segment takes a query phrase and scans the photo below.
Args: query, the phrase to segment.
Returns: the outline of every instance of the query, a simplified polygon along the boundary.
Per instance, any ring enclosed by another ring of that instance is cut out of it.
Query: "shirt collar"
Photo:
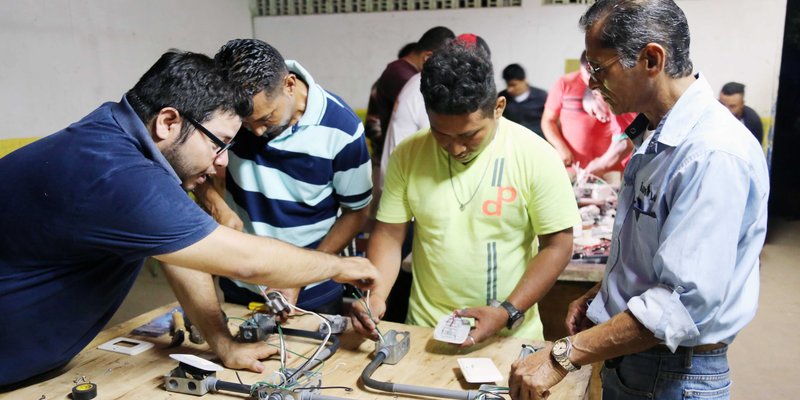
[[[182,182],[172,167],[160,151],[155,144],[149,131],[134,110],[128,101],[127,96],[123,96],[120,102],[113,104],[111,110],[114,118],[125,133],[133,139],[144,156],[148,159],[159,165],[167,171],[180,186]]]
[[[706,108],[714,98],[712,89],[704,77],[699,73],[695,75],[696,80],[691,84],[660,122],[652,139],[665,146],[675,147],[681,144],[704,114]],[[638,144],[642,144],[643,134],[650,123],[644,114],[639,114],[624,132]]]
[[[715,101],[713,92],[709,84],[704,77],[699,73],[695,75],[696,80],[691,84],[664,118],[663,125],[659,135],[659,142],[671,147],[675,147],[684,141],[690,132],[705,113],[705,111],[711,101]]]
[[[316,84],[310,73],[295,60],[286,60],[285,63],[289,71],[295,74],[303,80],[308,85],[308,92],[305,111],[300,119],[292,130],[293,133],[297,126],[318,125],[322,119],[325,109],[325,95],[321,87]]]

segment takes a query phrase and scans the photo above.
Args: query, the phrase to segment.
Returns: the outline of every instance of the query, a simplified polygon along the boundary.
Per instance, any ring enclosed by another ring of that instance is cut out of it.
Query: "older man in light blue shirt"
[[[731,343],[736,335],[755,315],[759,284],[759,256],[766,230],[769,179],[764,158],[752,139],[714,103],[712,89],[700,74],[669,114],[650,135],[639,135],[635,141],[639,146],[625,172],[625,184],[619,196],[618,216],[614,226],[614,245],[601,287],[586,315],[596,323],[602,323],[627,309],[673,352],[679,345],[688,347],[713,343]],[[640,124],[631,125],[631,130],[646,128],[647,120],[641,117]]]
[[[625,171],[612,238],[612,249],[603,281],[569,306],[567,325],[571,335],[513,365],[510,381],[512,399],[543,399],[551,386],[582,365],[605,360],[602,397],[616,399],[729,398],[730,382],[726,350],[737,334],[756,314],[759,286],[759,255],[765,239],[769,185],[768,169],[758,142],[718,101],[703,75],[692,73],[687,18],[673,0],[598,0],[580,20],[585,33],[590,87],[601,92],[615,113],[632,112],[642,113],[626,131],[638,146]]]

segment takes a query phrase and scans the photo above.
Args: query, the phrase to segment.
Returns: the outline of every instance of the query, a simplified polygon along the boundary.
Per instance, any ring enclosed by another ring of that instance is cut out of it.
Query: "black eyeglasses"
[[[588,60],[585,64],[587,70],[590,75],[595,81],[599,81],[597,75],[604,70],[608,68],[616,62],[620,60],[621,56],[618,55],[608,60],[602,64],[596,67],[594,67]]]
[[[183,114],[183,117],[193,125],[197,129],[207,136],[218,148],[216,154],[218,155],[224,152],[234,145],[235,141],[233,138],[230,142],[226,143],[220,139],[197,121],[187,115]]]

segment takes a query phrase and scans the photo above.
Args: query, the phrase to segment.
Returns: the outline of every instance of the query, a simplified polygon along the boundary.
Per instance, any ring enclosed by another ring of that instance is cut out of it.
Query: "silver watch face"
[[[552,354],[556,356],[560,356],[565,354],[567,351],[568,346],[565,340],[557,340],[554,344],[552,350]]]

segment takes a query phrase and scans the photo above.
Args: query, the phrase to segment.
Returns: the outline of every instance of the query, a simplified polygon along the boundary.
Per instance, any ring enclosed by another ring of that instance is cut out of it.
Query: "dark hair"
[[[248,116],[252,110],[251,99],[222,76],[211,58],[202,54],[181,51],[173,49],[163,54],[126,95],[127,100],[141,120],[146,124],[165,107],[173,107],[181,113],[202,123],[210,119],[214,111],[232,112],[242,117]],[[184,122],[177,142],[182,143],[188,138],[192,125]]]
[[[579,24],[586,33],[597,24],[602,23],[600,39],[604,47],[615,49],[620,56],[620,61],[625,68],[633,68],[640,51],[649,43],[656,43],[662,46],[666,52],[665,74],[673,78],[689,76],[692,72],[693,66],[689,56],[690,46],[689,26],[685,15],[673,0],[597,0],[581,18]]]
[[[455,35],[452,30],[442,26],[437,26],[426,31],[417,42],[417,51],[436,51],[450,40],[454,39]]]
[[[509,65],[503,69],[502,74],[502,78],[507,82],[513,80],[519,80],[524,81],[526,78],[525,72],[522,66],[518,64],[514,63]]]
[[[461,41],[455,40],[450,42],[436,52],[425,62],[421,74],[421,90],[426,108],[434,113],[448,115],[456,115],[472,113],[481,109],[485,115],[491,115],[495,107],[497,96],[492,65],[488,56],[484,50],[477,46],[470,46]]]
[[[721,90],[722,94],[726,95],[730,95],[739,94],[744,95],[745,89],[745,85],[737,82],[728,82],[723,86]]]
[[[269,97],[281,86],[284,78],[288,73],[284,58],[274,47],[263,41],[255,39],[235,39],[227,42],[217,53],[214,60],[226,78],[238,85],[249,95],[253,96],[264,90]]]
[[[417,43],[415,42],[410,42],[412,43],[408,43],[401,48],[398,53],[397,58],[402,58],[412,53],[413,52],[417,51]]]

